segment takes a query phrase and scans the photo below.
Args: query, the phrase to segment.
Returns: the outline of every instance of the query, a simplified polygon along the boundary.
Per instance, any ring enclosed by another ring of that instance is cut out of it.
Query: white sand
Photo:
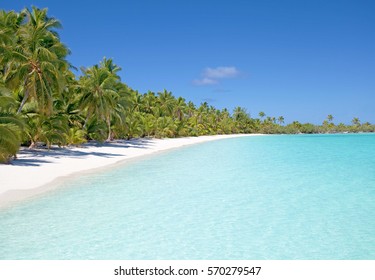
[[[227,138],[246,136],[251,135],[220,135],[214,136],[191,137],[172,139],[137,139],[126,141],[117,141],[101,144],[90,143],[82,145],[82,147],[54,148],[50,150],[42,149],[28,150],[30,149],[22,149],[18,155],[18,159],[7,165],[0,165],[0,206],[4,206],[12,202],[24,199],[49,190],[54,186],[50,183],[61,177],[71,177],[77,173],[103,167],[139,157],[152,154],[158,152],[193,144]]]

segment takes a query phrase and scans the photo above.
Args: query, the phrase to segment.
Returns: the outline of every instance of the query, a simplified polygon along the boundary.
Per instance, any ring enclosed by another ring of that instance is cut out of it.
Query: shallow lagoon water
[[[362,134],[358,135],[309,135],[245,137],[221,140],[178,149],[142,159],[113,169],[80,176],[66,182],[62,188],[37,198],[0,211],[0,259],[375,259],[375,134]]]

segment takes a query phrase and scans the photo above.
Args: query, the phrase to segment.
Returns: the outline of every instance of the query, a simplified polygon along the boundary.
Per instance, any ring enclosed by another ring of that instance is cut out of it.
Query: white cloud
[[[220,79],[231,78],[237,77],[240,73],[236,68],[237,67],[230,66],[232,67],[220,67],[212,68],[208,67],[203,71],[201,79],[197,79],[193,80],[193,84],[198,86],[203,85],[211,85],[218,84]]]
[[[196,85],[211,85],[219,83],[217,82],[219,81],[210,78],[204,77],[205,78],[193,80],[193,84]]]
[[[239,72],[236,68],[237,67],[218,67],[214,68],[206,68],[203,74],[204,76],[204,77],[216,79],[226,78],[230,78],[238,76]]]

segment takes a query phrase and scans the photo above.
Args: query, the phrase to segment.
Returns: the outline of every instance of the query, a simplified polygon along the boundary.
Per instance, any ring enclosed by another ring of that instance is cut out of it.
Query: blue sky
[[[375,7],[375,1],[319,0],[218,0],[214,1],[196,0],[183,1],[169,0],[141,0],[71,1],[14,0],[1,2],[0,7],[6,10],[17,10],[34,5],[40,8],[49,7],[49,15],[62,21],[63,29],[59,31],[62,40],[71,50],[70,62],[77,67],[95,65],[105,56],[114,59],[115,63],[122,67],[121,76],[123,81],[140,92],[168,90],[197,104],[206,101],[218,108],[226,107],[231,110],[236,106],[245,107],[254,118],[261,110],[271,116],[284,116],[287,122],[298,120],[305,122],[321,123],[328,114],[333,114],[335,123],[342,122],[349,123],[353,117],[375,123]]]

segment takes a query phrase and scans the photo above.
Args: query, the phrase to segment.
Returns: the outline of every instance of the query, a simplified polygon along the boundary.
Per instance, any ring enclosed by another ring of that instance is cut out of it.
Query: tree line
[[[21,145],[35,147],[39,144],[50,146],[78,145],[90,140],[107,141],[114,139],[128,139],[136,137],[176,137],[241,133],[314,133],[375,131],[375,126],[369,123],[361,124],[357,117],[353,119],[352,125],[334,124],[331,114],[322,125],[302,124],[296,121],[284,126],[284,117],[271,117],[262,112],[255,118],[250,117],[245,108],[237,107],[231,113],[226,109],[218,109],[205,102],[198,105],[181,97],[176,97],[170,91],[140,93],[122,82],[118,72],[122,69],[111,59],[104,58],[100,63],[87,68],[81,68],[81,74],[77,76],[72,72],[74,68],[67,59],[70,52],[67,46],[62,43],[57,30],[62,27],[58,20],[47,15],[47,9],[26,8],[19,12],[0,10],[0,162],[7,162],[17,153]]]

